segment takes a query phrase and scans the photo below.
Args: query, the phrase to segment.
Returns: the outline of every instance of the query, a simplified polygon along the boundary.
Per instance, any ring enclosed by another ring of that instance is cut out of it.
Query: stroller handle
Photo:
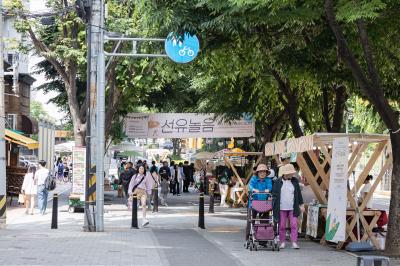
[[[270,192],[251,192],[251,195],[261,194],[262,195],[271,195],[272,197],[272,193]]]

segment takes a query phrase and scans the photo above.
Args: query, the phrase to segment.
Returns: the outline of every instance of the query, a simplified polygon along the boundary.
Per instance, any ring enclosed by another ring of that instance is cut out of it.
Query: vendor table
[[[364,228],[364,233],[361,237],[360,241],[367,241],[369,238],[373,244],[378,250],[382,248],[379,242],[376,238],[372,231],[378,220],[381,214],[381,210],[375,210],[369,209],[364,211],[360,215],[360,228]],[[357,241],[357,237],[353,232],[355,228],[357,220],[356,219],[356,211],[354,210],[348,209],[346,213],[346,218],[347,222],[346,229],[346,240],[345,242],[339,242],[336,249],[342,249],[344,245],[346,241],[352,241]],[[320,210],[322,215],[326,221],[327,208],[321,208]],[[326,244],[326,240],[323,236],[320,242],[322,244]],[[369,223],[366,218],[366,217],[369,217]]]

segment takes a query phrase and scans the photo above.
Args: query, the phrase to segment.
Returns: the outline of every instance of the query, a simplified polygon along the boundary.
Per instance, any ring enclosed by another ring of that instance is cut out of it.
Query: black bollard
[[[158,212],[158,200],[159,202],[158,195],[158,187],[157,184],[155,188],[153,188],[153,212]]]
[[[135,194],[133,194],[132,205],[132,215],[131,228],[139,229],[138,228],[138,220],[137,213],[138,209],[137,204],[137,195]]]
[[[53,197],[53,205],[52,214],[51,229],[57,229],[58,227],[58,194],[54,194]]]
[[[210,194],[209,192],[210,196],[209,209],[209,213],[214,213],[214,185],[211,185]]]
[[[200,193],[199,200],[199,214],[198,227],[202,229],[205,229],[204,212],[204,193]]]

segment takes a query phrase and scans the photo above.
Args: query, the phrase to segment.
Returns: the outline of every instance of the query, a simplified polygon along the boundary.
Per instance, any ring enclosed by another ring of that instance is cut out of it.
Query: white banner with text
[[[329,184],[328,206],[327,211],[327,216],[325,232],[325,239],[332,242],[346,241],[346,218],[347,196],[348,165],[349,149],[349,138],[345,137],[334,139],[333,144],[331,168]]]
[[[129,138],[219,138],[242,137],[251,137],[255,135],[255,124],[251,116],[243,115],[241,119],[239,119],[227,122],[215,117],[215,114],[177,113],[157,113],[153,114],[141,113],[131,113],[126,116],[124,127],[125,133]]]

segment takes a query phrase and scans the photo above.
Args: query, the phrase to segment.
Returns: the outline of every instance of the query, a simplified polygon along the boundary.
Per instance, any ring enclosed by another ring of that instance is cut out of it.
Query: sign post
[[[329,186],[328,206],[327,211],[327,218],[325,230],[325,237],[327,241],[336,242],[345,241],[346,237],[346,219],[347,197],[347,180],[348,167],[349,145],[349,138],[346,137],[342,138],[338,138],[333,141],[333,152],[331,168],[331,172]]]

